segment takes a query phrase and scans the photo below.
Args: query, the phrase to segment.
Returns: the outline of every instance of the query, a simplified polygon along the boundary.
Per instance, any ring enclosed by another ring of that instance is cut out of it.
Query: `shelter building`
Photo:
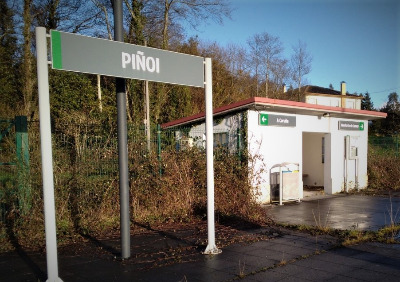
[[[367,164],[368,142],[368,121],[385,118],[387,114],[381,112],[360,110],[360,97],[336,93],[314,93],[317,88],[313,87],[305,97],[305,102],[298,102],[257,97],[251,98],[218,108],[213,111],[214,123],[214,146],[221,145],[226,147],[233,151],[237,150],[239,143],[242,149],[246,146],[247,152],[251,155],[249,165],[253,188],[260,203],[267,203],[277,201],[302,200],[304,186],[323,186],[325,194],[333,194],[352,189],[362,189],[368,186]],[[176,137],[177,141],[190,146],[205,146],[205,114],[201,113],[163,124],[162,128],[176,128]],[[181,131],[182,126],[187,129]]]

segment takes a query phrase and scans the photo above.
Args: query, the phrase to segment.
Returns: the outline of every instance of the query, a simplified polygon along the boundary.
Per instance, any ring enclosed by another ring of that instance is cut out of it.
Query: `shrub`
[[[382,151],[381,148],[376,147],[370,145],[368,155],[368,178],[369,188],[377,190],[400,190],[400,157],[393,151]]]
[[[69,242],[78,235],[103,233],[119,227],[119,183],[117,154],[115,134],[111,130],[95,129],[88,126],[65,124],[54,129],[53,140],[53,158],[57,232],[59,242]],[[143,223],[154,223],[172,221],[189,221],[197,217],[205,218],[207,206],[206,155],[203,149],[192,148],[177,152],[174,148],[164,150],[161,155],[161,163],[155,154],[147,153],[143,142],[137,140],[129,143],[129,156],[131,219]],[[32,202],[31,210],[26,214],[21,214],[17,206],[11,204],[5,216],[6,220],[0,226],[0,241],[3,250],[19,245],[40,248],[44,247],[44,221],[39,141],[37,127],[30,136],[31,152],[31,167],[30,174]],[[253,196],[248,175],[248,165],[240,165],[236,155],[222,151],[217,154],[214,163],[215,173],[215,210],[218,214],[250,220],[259,218],[259,210]]]

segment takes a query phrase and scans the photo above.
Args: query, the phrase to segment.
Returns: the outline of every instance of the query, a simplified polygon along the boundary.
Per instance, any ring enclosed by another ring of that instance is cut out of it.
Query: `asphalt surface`
[[[267,207],[270,216],[277,222],[300,225],[302,224],[323,227],[330,227],[335,229],[348,230],[354,229],[359,230],[371,230],[376,231],[386,225],[390,225],[392,221],[397,223],[400,222],[400,197],[367,196],[353,195],[344,195],[341,194],[332,196],[312,196],[309,198],[305,197],[301,203],[286,203],[282,206],[271,206]]]
[[[276,233],[266,228],[247,230],[248,236],[268,234],[267,239],[244,244],[238,243],[222,248],[222,253],[217,255],[202,255],[200,250],[178,259],[158,267],[145,268],[146,258],[142,258],[141,263],[135,263],[135,254],[139,250],[132,249],[132,259],[123,261],[118,259],[119,238],[103,240],[84,248],[79,252],[71,253],[67,251],[59,253],[59,277],[64,281],[233,281],[237,280],[248,281],[399,281],[400,273],[400,245],[371,242],[346,247],[338,246],[336,238],[328,236],[314,236],[297,231],[288,230]],[[400,198],[374,197],[353,195],[347,196],[324,197],[320,199],[306,200],[300,203],[286,203],[282,206],[267,206],[267,211],[276,221],[284,223],[327,226],[344,229],[376,230],[393,220],[398,222],[400,217],[397,213],[400,208]],[[0,255],[0,281],[43,281],[47,280],[46,257],[41,253],[27,253],[22,250]],[[148,233],[142,240],[153,238],[151,242],[168,245],[171,252],[183,247],[190,248],[191,243],[180,239],[172,230],[171,233]],[[157,249],[161,246],[154,243],[154,246],[143,245],[139,248]],[[89,251],[89,248],[98,248],[98,252]]]

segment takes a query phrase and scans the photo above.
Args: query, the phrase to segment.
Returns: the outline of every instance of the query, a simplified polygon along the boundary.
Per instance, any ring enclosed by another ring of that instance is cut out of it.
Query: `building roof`
[[[254,110],[284,113],[317,116],[329,115],[331,117],[336,117],[349,119],[366,120],[374,120],[384,118],[386,118],[387,114],[382,112],[362,110],[337,107],[326,106],[293,101],[273,99],[260,97],[254,97],[217,108],[213,110],[213,116],[216,117],[225,115],[250,109]],[[164,123],[161,127],[166,128],[180,126],[201,122],[205,119],[205,112]]]
[[[341,91],[336,90],[328,88],[326,88],[318,86],[311,85],[307,85],[300,88],[302,93],[303,93],[306,95],[314,94],[319,95],[341,95]],[[350,94],[346,93],[346,96],[350,96],[353,98],[357,98],[362,99],[362,96],[353,94]],[[295,90],[289,90],[288,93],[289,93],[292,91],[297,91]]]

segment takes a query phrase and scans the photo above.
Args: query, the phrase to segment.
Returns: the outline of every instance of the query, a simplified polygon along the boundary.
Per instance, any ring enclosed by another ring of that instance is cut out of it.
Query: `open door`
[[[302,157],[303,161],[302,166],[303,193],[304,197],[313,194],[324,194],[325,178],[325,170],[326,154],[327,150],[326,145],[327,145],[325,133],[303,132],[303,146],[302,151],[303,155]]]

